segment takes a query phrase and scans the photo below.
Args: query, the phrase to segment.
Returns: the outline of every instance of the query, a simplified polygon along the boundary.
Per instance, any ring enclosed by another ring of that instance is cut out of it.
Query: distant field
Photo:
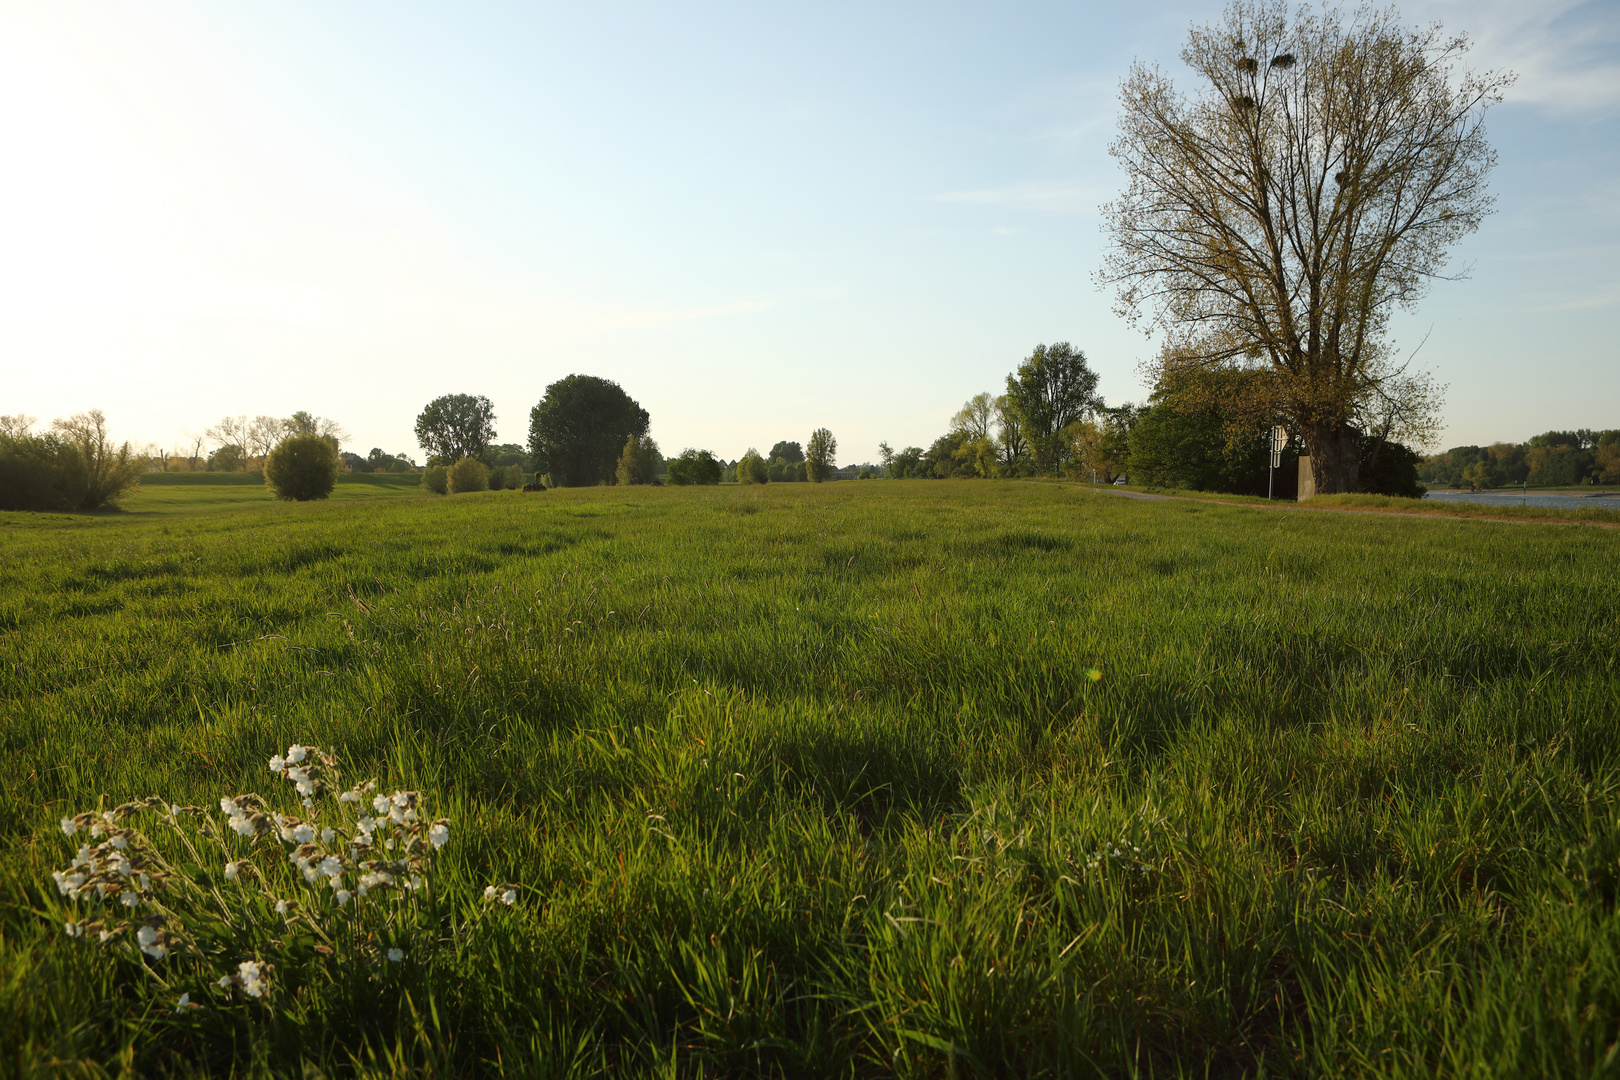
[[[266,490],[261,473],[157,473],[144,475],[139,489],[126,499],[123,510],[135,515],[169,514],[228,509],[275,502]],[[420,474],[373,474],[340,474],[329,501],[344,501],[406,496],[428,497],[420,487]]]
[[[0,1030],[0,1060],[20,1075],[124,1073],[645,1075],[1612,1076],[1620,1027],[1620,539],[1611,529],[1272,511],[1239,504],[1129,501],[1058,485],[944,481],[576,490],[421,498],[385,477],[350,478],[327,503],[277,504],[247,486],[147,486],[120,515],[0,515],[0,749]],[[283,995],[262,1006],[197,986],[198,1010],[178,1012],[167,961],[113,960],[63,932],[64,909],[48,875],[73,857],[60,817],[141,794],[212,806],[222,794],[269,789],[265,760],[295,740],[341,747],[350,776],[421,788],[454,823],[433,903],[435,946],[361,971],[285,964]],[[483,886],[519,883],[521,901],[491,917]]]

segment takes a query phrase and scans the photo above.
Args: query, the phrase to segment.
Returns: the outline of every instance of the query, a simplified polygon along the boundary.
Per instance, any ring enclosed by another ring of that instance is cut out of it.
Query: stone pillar
[[[1297,500],[1303,501],[1313,497],[1315,493],[1314,476],[1311,466],[1311,458],[1307,455],[1301,455],[1298,460],[1298,487]]]

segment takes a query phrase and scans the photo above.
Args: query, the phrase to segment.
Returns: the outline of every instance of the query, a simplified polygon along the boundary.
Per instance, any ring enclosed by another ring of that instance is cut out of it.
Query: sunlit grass
[[[471,1073],[901,1075],[1141,1074],[1594,1075],[1613,1067],[1620,1024],[1619,546],[1611,531],[1117,500],[1058,485],[870,482],[711,489],[603,489],[236,508],[228,513],[0,518],[6,568],[0,701],[0,1016],[0,1050],[24,1071],[75,1061],[163,1070]],[[264,784],[266,758],[295,741],[338,748],[354,775],[427,792],[458,829],[437,870],[446,890],[478,905],[488,881],[523,883],[528,900],[465,934],[448,913],[439,952],[387,991],[353,989],[282,1010],[160,1008],[134,963],[108,964],[61,933],[49,871],[65,863],[61,815],[143,794],[191,802]]]

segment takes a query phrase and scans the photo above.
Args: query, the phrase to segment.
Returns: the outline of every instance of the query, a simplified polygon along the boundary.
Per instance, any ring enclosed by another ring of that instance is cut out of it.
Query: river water
[[[1424,497],[1428,500],[1440,502],[1472,502],[1487,506],[1520,505],[1580,510],[1585,509],[1605,508],[1620,510],[1620,495],[1604,495],[1586,496],[1569,494],[1525,493],[1503,489],[1489,492],[1429,492]]]

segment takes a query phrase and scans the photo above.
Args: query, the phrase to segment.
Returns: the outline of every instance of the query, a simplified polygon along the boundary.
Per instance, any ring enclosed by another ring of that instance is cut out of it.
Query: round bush
[[[264,474],[265,484],[276,499],[304,501],[328,498],[335,484],[338,461],[337,451],[325,438],[314,435],[296,435],[283,439],[265,459]]]
[[[424,468],[420,483],[423,490],[442,495],[447,494],[447,478],[448,470],[443,466],[435,465]]]
[[[453,494],[485,490],[489,489],[489,470],[481,461],[470,457],[464,457],[449,468],[447,479],[448,493]]]

